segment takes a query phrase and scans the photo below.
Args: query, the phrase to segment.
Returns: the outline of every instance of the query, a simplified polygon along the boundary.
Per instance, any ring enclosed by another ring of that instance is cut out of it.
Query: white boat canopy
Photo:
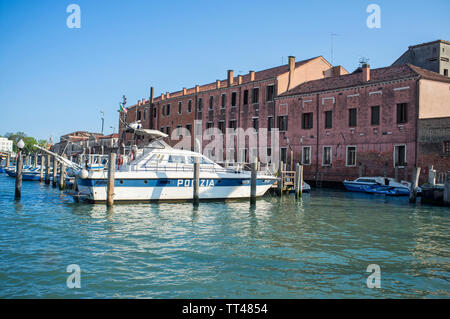
[[[164,133],[157,130],[147,129],[134,129],[135,134],[145,136],[152,138],[150,139],[163,138],[168,137],[168,135]]]

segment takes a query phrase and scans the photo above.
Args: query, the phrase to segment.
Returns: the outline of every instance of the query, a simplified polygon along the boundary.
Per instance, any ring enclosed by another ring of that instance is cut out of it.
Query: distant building
[[[294,162],[301,162],[304,166],[305,179],[312,181],[338,182],[360,176],[395,176],[396,170],[400,179],[411,180],[413,166],[422,167],[421,182],[426,180],[428,166],[433,164],[438,173],[444,173],[450,170],[450,78],[409,64],[376,69],[371,70],[367,64],[352,74],[306,82],[276,98],[276,109],[284,109],[287,117],[288,127],[280,138],[281,158],[285,163],[291,161],[288,150],[293,149]],[[286,138],[292,143],[287,145]]]
[[[436,41],[430,42],[412,46],[409,46],[408,50],[397,59],[392,65],[400,65],[408,63],[446,76],[450,76],[449,72],[450,68],[450,42],[442,40],[438,40]]]
[[[8,153],[12,153],[13,151],[13,141],[10,140],[6,138],[2,137],[0,137],[0,152]]]
[[[448,70],[449,43],[445,41],[435,41],[428,44],[414,46],[391,66],[371,70],[367,62],[350,75],[342,66],[332,66],[322,56],[297,62],[290,56],[288,64],[235,77],[231,69],[226,79],[188,89],[164,93],[152,100],[144,99],[128,108],[127,116],[122,112],[119,132],[120,142],[127,146],[146,142],[142,138],[126,131],[122,122],[141,121],[143,128],[157,129],[169,135],[166,141],[172,145],[179,143],[177,131],[183,128],[191,132],[191,149],[194,144],[193,139],[194,125],[201,124],[203,129],[216,128],[223,132],[227,129],[252,129],[253,135],[265,128],[270,131],[275,128],[280,131],[279,152],[282,161],[292,170],[295,163],[303,163],[305,180],[340,183],[345,179],[351,179],[360,176],[388,176],[411,180],[413,166],[421,167],[421,183],[426,180],[428,166],[433,165],[437,172],[443,174],[450,170],[450,80]],[[242,145],[223,150],[224,160],[231,162],[244,161],[248,163],[257,150],[248,144],[245,138]],[[206,156],[212,157],[204,147],[210,142],[205,138],[201,146]],[[273,155],[271,141],[267,140],[267,156]],[[406,63],[409,58],[415,63]]]
[[[129,107],[126,121],[129,123],[138,120],[142,122],[143,128],[157,129],[171,136],[176,133],[177,129],[184,128],[188,130],[193,134],[194,120],[199,120],[203,122],[203,128],[217,127],[223,131],[228,127],[241,128],[252,127],[258,118],[260,127],[274,125],[275,107],[275,97],[307,81],[347,74],[349,73],[341,66],[334,67],[322,56],[296,62],[295,57],[290,56],[287,64],[255,72],[250,70],[248,74],[235,76],[233,70],[228,70],[226,79],[173,92],[165,92],[151,101],[144,99]],[[137,137],[125,132],[122,122],[119,122],[119,134],[121,142],[128,146],[132,143],[142,144],[143,138],[136,141]],[[169,142],[173,145],[180,141],[170,140]],[[125,119],[122,113],[121,120]],[[190,144],[193,145],[193,137]]]
[[[118,134],[113,134],[105,136],[100,133],[81,131],[78,131],[62,135],[59,142],[51,147],[52,151],[59,154],[65,153],[68,157],[73,156],[71,157],[87,154],[108,154],[111,152],[117,152],[118,148]]]

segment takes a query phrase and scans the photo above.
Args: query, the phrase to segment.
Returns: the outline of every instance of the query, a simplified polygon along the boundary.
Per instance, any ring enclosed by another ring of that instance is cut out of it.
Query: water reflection
[[[1,297],[9,296],[74,297],[65,287],[65,267],[72,263],[79,264],[84,272],[84,287],[77,297],[211,298],[386,297],[448,297],[449,265],[449,209],[408,204],[408,199],[317,190],[296,200],[294,196],[264,197],[252,205],[248,201],[202,202],[196,206],[191,203],[119,204],[112,207],[77,203],[57,190],[35,183],[24,184],[22,202],[14,202],[12,181],[0,177],[0,263]],[[365,284],[367,264],[378,263],[382,271],[382,290],[368,289]]]

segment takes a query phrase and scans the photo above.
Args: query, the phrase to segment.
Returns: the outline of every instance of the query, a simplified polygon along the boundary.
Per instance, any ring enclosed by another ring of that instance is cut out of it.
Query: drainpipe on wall
[[[413,166],[417,167],[418,165],[418,136],[419,112],[420,92],[420,78],[418,78],[416,84],[416,109],[415,128],[415,165]]]
[[[242,84],[239,88],[239,103],[237,123],[237,128],[243,127],[241,125],[241,115],[240,117],[241,111],[241,107],[242,89]],[[236,158],[236,162],[239,158],[239,151],[240,153],[239,144],[239,134],[237,134],[236,137],[236,151],[237,149]],[[239,81],[241,84],[242,82],[242,76]],[[245,136],[244,138],[244,150],[245,148]],[[243,159],[245,163],[245,158]],[[245,157],[245,152],[244,151],[244,155]]]
[[[316,102],[316,127],[317,125],[316,132],[316,187],[319,176],[319,102],[320,98],[318,93],[316,96],[317,101]]]

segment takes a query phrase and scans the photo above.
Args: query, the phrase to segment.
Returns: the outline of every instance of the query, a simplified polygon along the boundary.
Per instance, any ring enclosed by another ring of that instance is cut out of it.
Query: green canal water
[[[109,212],[104,205],[79,204],[57,190],[36,182],[24,182],[22,201],[13,201],[14,180],[2,174],[0,178],[0,298],[424,298],[450,298],[450,212],[448,208],[409,204],[407,198],[386,197],[327,190],[314,190],[297,202],[293,196],[261,198],[253,208],[247,201],[201,203],[196,209],[189,203],[177,203],[117,205]],[[75,264],[80,267],[81,288],[69,289],[66,283],[68,277],[67,266]],[[368,288],[366,282],[370,273],[366,271],[369,264],[379,264],[381,288]]]

